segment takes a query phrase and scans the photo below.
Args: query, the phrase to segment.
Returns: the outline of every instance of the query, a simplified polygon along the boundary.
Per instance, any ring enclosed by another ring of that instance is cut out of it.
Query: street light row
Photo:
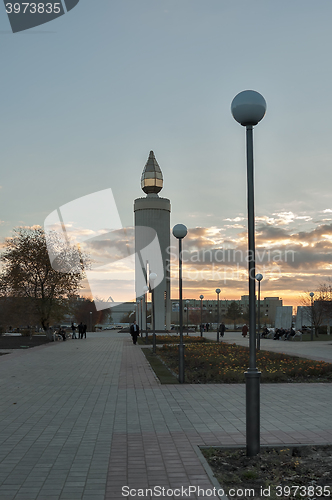
[[[250,258],[248,262],[249,280],[249,369],[245,372],[246,382],[246,439],[248,456],[254,456],[258,454],[260,449],[260,373],[256,368],[256,332],[255,283],[257,279],[260,293],[260,281],[255,274],[255,227],[254,204],[254,173],[253,150],[253,127],[261,121],[266,111],[266,102],[262,95],[252,90],[247,90],[238,94],[232,101],[231,108],[232,115],[237,122],[246,127],[247,163],[247,193],[248,215],[248,254]],[[182,239],[187,235],[187,228],[182,224],[178,224],[173,229],[173,234],[179,241],[179,282],[180,328],[179,363],[179,381],[184,383],[184,358],[182,304],[182,258],[181,251]],[[155,350],[155,329],[154,294],[152,289],[153,328],[154,346]],[[219,300],[219,293],[217,288],[216,292]],[[201,295],[201,301],[205,298]]]

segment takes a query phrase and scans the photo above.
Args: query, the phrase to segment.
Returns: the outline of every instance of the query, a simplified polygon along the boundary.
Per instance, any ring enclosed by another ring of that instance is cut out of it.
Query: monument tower
[[[163,187],[163,176],[153,151],[151,151],[143,171],[141,179],[141,187],[146,197],[135,199],[134,204],[135,230],[135,253],[139,254],[140,252],[148,242],[144,241],[144,232],[138,228],[150,228],[157,234],[159,242],[163,269],[163,277],[158,276],[158,280],[159,284],[155,287],[154,296],[155,304],[156,330],[170,329],[171,310],[170,291],[170,274],[169,255],[167,251],[170,245],[170,215],[171,209],[170,200],[166,198],[161,198],[158,194]],[[138,274],[156,272],[152,258],[150,262],[143,262],[141,258],[140,263],[136,262],[135,275],[136,283],[139,283]],[[144,330],[146,328],[145,319],[145,314],[143,314],[141,325]],[[143,290],[138,290],[136,285],[136,296],[139,297],[143,295]],[[136,269],[138,265],[141,269]],[[145,302],[143,305],[145,311]]]

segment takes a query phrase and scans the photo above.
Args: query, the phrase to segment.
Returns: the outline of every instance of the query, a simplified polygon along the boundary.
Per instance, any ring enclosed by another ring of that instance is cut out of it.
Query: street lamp
[[[153,326],[153,336],[152,334],[153,342],[153,350],[152,348],[154,355],[156,352],[156,342],[155,323],[155,312],[154,293],[154,283],[157,278],[157,274],[155,273],[150,273],[149,277],[150,291],[151,295],[152,293],[152,306]]]
[[[203,325],[203,308],[202,301],[204,297],[203,295],[199,295],[201,296],[199,297],[201,301],[201,320],[200,331],[200,335],[202,338],[203,329],[202,331]]]
[[[90,311],[90,332],[92,332],[92,311]]]
[[[174,237],[178,239],[179,243],[179,313],[180,333],[179,356],[179,382],[184,384],[185,378],[184,355],[183,333],[183,316],[182,293],[182,240],[187,234],[187,227],[182,224],[178,224],[173,227],[172,233]]]
[[[314,304],[313,300],[314,294],[313,292],[310,292],[311,302],[311,340],[312,342],[314,338],[313,334],[314,322]]]
[[[249,89],[238,94],[233,100],[231,106],[232,115],[237,122],[246,127],[247,147],[247,193],[248,197],[247,201],[248,205],[248,247],[249,295],[249,369],[245,372],[246,382],[246,432],[247,456],[254,456],[258,454],[260,449],[260,373],[257,369],[256,364],[256,345],[255,290],[255,228],[254,205],[254,185],[253,162],[253,127],[264,117],[266,110],[266,102],[262,95]]]
[[[217,342],[219,342],[219,334],[220,336],[219,327],[219,295],[221,291],[218,287],[215,291],[217,294]]]
[[[191,301],[187,300],[186,300],[187,320],[187,335],[189,335],[189,324],[188,320],[189,314],[189,302]]]
[[[140,301],[140,318],[141,322],[140,329],[141,333],[143,330],[143,303],[144,297],[143,295],[139,297]]]
[[[140,308],[140,300],[138,299],[136,300],[137,308],[137,324],[139,328],[140,326],[140,316],[139,312]]]
[[[261,274],[257,274],[255,278],[258,282],[258,328],[257,345],[257,349],[260,350],[260,327],[261,329],[260,320],[260,292],[261,280],[263,279],[263,275]]]
[[[149,290],[149,288],[146,284],[143,288],[144,295],[145,307],[145,324],[146,328],[145,337],[145,343],[148,344],[148,336],[147,319],[147,293]]]

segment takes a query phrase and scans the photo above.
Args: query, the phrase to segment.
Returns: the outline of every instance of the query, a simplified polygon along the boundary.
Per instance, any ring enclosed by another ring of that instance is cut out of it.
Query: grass
[[[180,336],[178,335],[158,335],[157,333],[156,338],[156,343],[159,344],[179,344],[180,340]],[[199,344],[205,343],[209,343],[210,341],[204,337],[196,336],[185,336],[184,334],[183,338],[185,343],[188,344],[200,343]],[[145,336],[141,337],[143,338],[138,338],[138,340],[139,344],[144,345],[145,343]],[[148,344],[152,344],[152,335],[148,335]]]
[[[314,334],[313,341],[331,341],[331,345],[332,343],[332,335],[323,334],[319,334],[319,335],[317,338]],[[306,333],[302,335],[302,341],[311,341],[311,335],[310,333]]]
[[[179,382],[178,380],[165,365],[155,354],[153,354],[151,348],[142,348],[143,352],[159,380],[163,384],[178,384]]]
[[[205,344],[187,344],[185,350],[185,380],[189,383],[245,383],[244,373],[249,365],[249,348],[234,344],[218,343],[207,343]],[[332,364],[320,361],[314,361],[284,354],[260,350],[256,352],[256,361],[257,367],[261,373],[261,382],[332,382]],[[178,374],[178,346],[164,345],[157,348],[157,353],[174,372]]]
[[[331,480],[332,476],[330,459],[332,450],[332,446],[322,446],[308,445],[310,446],[272,447],[261,447],[259,454],[254,457],[246,457],[246,449],[236,448],[231,449],[223,448],[201,448],[202,453],[208,462],[213,471],[214,475],[227,496],[230,490],[235,491],[228,497],[236,500],[250,498],[275,500],[289,498],[315,499],[331,498]],[[244,489],[251,490],[252,494],[243,495]],[[262,489],[266,491],[262,495]]]

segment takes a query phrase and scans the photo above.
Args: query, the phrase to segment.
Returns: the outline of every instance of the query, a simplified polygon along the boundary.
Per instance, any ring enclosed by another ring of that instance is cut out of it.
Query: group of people
[[[281,329],[276,329],[273,339],[274,340],[279,340],[282,336],[286,336],[284,338],[284,340],[288,340],[292,337],[295,336],[295,331],[293,328],[289,329],[285,330],[287,329],[279,328]]]
[[[276,329],[273,338],[273,340],[278,340],[282,337],[284,336],[284,340],[288,340],[292,337],[295,336],[295,331],[293,328],[289,329],[279,328],[281,329]],[[248,327],[245,323],[242,328],[242,335],[245,339],[248,333]],[[261,335],[262,338],[266,338],[267,335],[270,334],[270,330],[266,327],[265,327]]]
[[[203,323],[201,324],[200,325],[200,332],[203,333],[204,331],[208,332],[210,327],[210,324],[208,323],[205,324]]]
[[[72,321],[71,330],[72,328],[72,337],[73,339],[82,338],[86,338],[87,326],[85,323],[83,326],[82,322],[78,325],[77,330],[78,328],[78,337],[76,337],[76,327]]]
[[[211,325],[210,323],[203,324],[203,322],[200,326],[200,332],[203,333],[204,331],[209,332]],[[225,323],[221,323],[218,328],[218,330],[222,337],[224,335],[226,328],[224,324]]]

